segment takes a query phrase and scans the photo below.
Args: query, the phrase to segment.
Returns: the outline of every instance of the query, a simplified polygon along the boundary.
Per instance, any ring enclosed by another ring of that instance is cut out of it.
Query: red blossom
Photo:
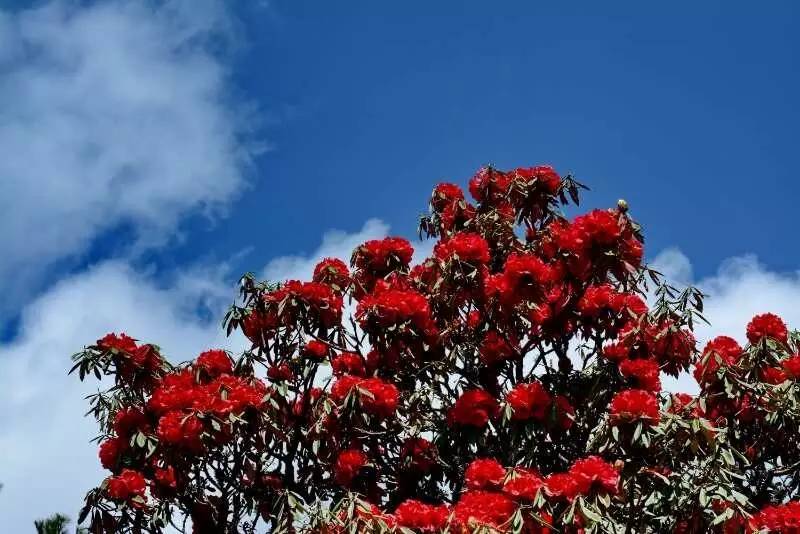
[[[126,438],[115,437],[117,438],[111,438],[101,443],[99,450],[99,458],[103,467],[110,470],[114,470],[122,453],[128,449],[128,443]]]
[[[561,182],[561,178],[551,166],[547,165],[523,168],[518,168],[512,171],[516,178],[520,179],[527,184],[534,182],[545,192],[551,195],[556,193]]]
[[[762,339],[769,338],[785,344],[788,338],[788,331],[786,326],[782,319],[776,315],[771,313],[765,313],[760,315],[756,315],[747,325],[747,337],[751,344],[758,344]]]
[[[464,392],[457,400],[454,406],[449,409],[448,416],[448,420],[451,424],[481,428],[485,427],[489,420],[496,418],[499,412],[499,405],[496,399],[486,391],[479,389],[472,389]]]
[[[696,380],[701,384],[713,382],[717,380],[717,373],[720,368],[729,367],[736,364],[742,355],[743,350],[739,344],[732,338],[727,336],[719,336],[709,341],[704,349],[702,355],[696,364],[693,374]]]
[[[542,295],[545,290],[545,286],[553,280],[553,271],[539,257],[528,254],[520,254],[512,253],[506,261],[503,274],[508,286],[508,291],[515,296],[525,298],[534,298]]]
[[[490,258],[489,246],[485,239],[479,235],[474,233],[457,233],[450,238],[438,242],[434,249],[434,254],[436,258],[442,261],[446,261],[454,259],[477,266],[488,262]]]
[[[408,240],[398,237],[388,237],[381,240],[370,240],[358,247],[354,253],[352,263],[358,268],[380,276],[384,275],[400,267],[408,267],[412,259],[413,249]]]
[[[106,490],[108,494],[112,499],[120,501],[126,501],[134,497],[144,497],[146,486],[145,480],[141,473],[128,469],[124,469],[119,475],[111,477],[107,480],[107,485]]]
[[[346,374],[358,376],[362,376],[366,375],[366,370],[364,360],[359,354],[351,352],[343,352],[332,359],[331,364],[334,375],[340,376]]]
[[[516,357],[518,353],[515,346],[509,341],[508,336],[503,336],[494,330],[490,330],[485,335],[479,348],[479,353],[482,361],[486,364],[491,366]]]
[[[625,360],[620,363],[619,368],[622,375],[634,382],[634,387],[653,392],[658,392],[662,389],[659,374],[659,364],[653,360],[647,359],[637,359],[635,360]]]
[[[459,186],[451,183],[440,183],[434,188],[430,202],[431,208],[436,212],[440,213],[454,204],[464,200],[464,196],[463,192]]]
[[[453,508],[454,519],[456,524],[464,528],[469,532],[474,531],[474,527],[483,526],[498,528],[505,527],[518,507],[513,500],[501,493],[477,490],[472,490],[464,493]]]
[[[108,351],[114,350],[131,354],[136,351],[138,346],[135,340],[124,333],[117,334],[113,333],[110,333],[97,341],[96,344],[101,350]]]
[[[556,473],[548,476],[545,481],[545,490],[550,497],[563,498],[570,500],[574,499],[578,495],[580,488],[579,483],[571,473]]]
[[[579,494],[588,495],[592,490],[596,490],[612,494],[616,494],[619,490],[618,486],[620,479],[619,473],[613,466],[597,456],[590,456],[584,459],[580,459],[575,462],[570,469],[569,472],[577,484],[577,491]]]
[[[128,437],[136,431],[141,429],[145,429],[148,425],[148,421],[146,416],[141,409],[134,407],[128,407],[119,409],[114,417],[114,430],[120,437]]]
[[[407,463],[408,467],[419,472],[426,473],[430,471],[432,467],[438,463],[438,452],[434,444],[425,438],[418,437],[407,439],[402,445],[400,456],[403,461]]]
[[[795,354],[783,360],[782,365],[783,371],[785,372],[786,376],[794,380],[800,380],[800,354]]]
[[[315,359],[323,359],[327,355],[328,351],[328,345],[318,340],[311,340],[304,346],[303,351],[303,355],[310,358]]]
[[[203,423],[193,414],[187,414],[177,411],[173,411],[163,415],[159,421],[157,431],[157,435],[160,441],[167,444],[178,445],[184,446],[191,450],[198,450],[202,448],[201,435],[204,429]]]
[[[348,287],[350,282],[350,274],[347,265],[341,260],[337,258],[325,258],[316,265],[313,274],[313,281],[331,286],[335,291],[342,291]]]
[[[399,505],[395,511],[394,515],[398,525],[405,528],[414,529],[418,532],[427,533],[434,533],[439,532],[446,527],[450,513],[449,508],[445,505],[434,505],[426,504],[416,500],[411,499],[405,501]]]
[[[610,404],[611,421],[614,423],[627,423],[641,421],[652,425],[658,423],[660,417],[658,403],[656,396],[647,391],[634,389],[630,389],[619,392],[615,395]]]
[[[229,374],[233,372],[231,359],[225,351],[221,350],[210,350],[204,352],[199,355],[196,361],[196,367],[206,372],[208,376],[214,378],[223,374]]]
[[[379,417],[387,417],[393,414],[397,408],[399,393],[397,387],[376,377],[370,378],[363,378],[350,375],[342,375],[333,385],[331,389],[331,398],[338,403],[342,403],[349,394],[357,392],[362,408],[366,412]]]
[[[754,515],[749,522],[750,527],[756,530],[779,534],[795,534],[800,532],[800,501],[791,501],[784,504],[767,506]]]
[[[534,471],[522,468],[515,468],[507,479],[503,487],[503,492],[514,499],[528,502],[533,501],[540,490],[544,485],[544,481],[538,473]]]
[[[474,199],[478,201],[485,202],[499,199],[507,194],[512,178],[510,174],[502,172],[491,167],[483,167],[470,179],[469,186],[469,190]]]
[[[334,474],[336,482],[340,485],[345,487],[350,486],[354,479],[367,464],[368,460],[365,454],[361,451],[357,449],[348,449],[339,453],[334,466]]]
[[[511,419],[522,421],[532,419],[543,421],[547,416],[552,400],[550,395],[539,382],[517,384],[513,389],[509,391],[506,397],[506,401],[512,409]]]
[[[470,463],[465,472],[464,478],[468,488],[473,489],[495,489],[500,487],[506,474],[505,468],[495,459],[488,458],[486,459],[477,459]]]

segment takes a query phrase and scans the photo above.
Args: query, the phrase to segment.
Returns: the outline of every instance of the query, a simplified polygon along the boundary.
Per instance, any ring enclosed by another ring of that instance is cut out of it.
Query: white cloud
[[[746,343],[745,329],[747,324],[755,314],[771,312],[781,316],[790,328],[800,328],[800,309],[797,305],[800,300],[800,272],[779,273],[770,270],[751,255],[730,258],[722,263],[714,275],[694,280],[691,263],[683,253],[676,249],[667,249],[653,260],[653,266],[672,280],[682,284],[692,283],[708,295],[704,303],[704,315],[711,324],[696,324],[696,334],[700,349],[710,339],[719,335],[728,335],[736,339],[742,344]],[[665,388],[694,393],[698,390],[695,381],[690,376],[682,376],[679,380],[665,379]]]
[[[256,149],[243,141],[242,118],[228,100],[227,74],[216,50],[230,42],[230,22],[219,0],[169,0],[161,3],[124,0],[90,3],[54,0],[41,7],[17,12],[0,12],[0,175],[3,183],[0,198],[0,249],[5,254],[0,269],[0,280],[15,282],[1,284],[6,311],[20,302],[54,262],[78,258],[96,238],[123,225],[132,229],[139,246],[157,245],[175,234],[181,218],[193,210],[212,215],[221,211],[245,184],[244,172]]]
[[[29,530],[34,519],[59,511],[75,517],[85,492],[99,483],[106,474],[99,465],[95,446],[88,442],[97,432],[91,419],[83,417],[86,407],[83,397],[97,386],[90,378],[85,385],[66,373],[70,365],[69,355],[108,332],[122,330],[142,340],[160,345],[165,355],[174,362],[190,359],[206,348],[221,347],[237,353],[245,348],[245,341],[238,333],[227,340],[220,325],[223,312],[236,293],[225,265],[194,268],[161,286],[152,277],[135,271],[123,261],[107,261],[84,272],[61,281],[23,310],[19,336],[12,343],[0,346],[0,403],[4,408],[0,416],[0,449],[11,461],[2,463],[0,479],[5,485],[0,496],[0,516],[11,533]],[[360,231],[350,234],[336,230],[326,233],[320,246],[308,256],[276,258],[263,271],[274,280],[309,278],[314,265],[324,257],[338,257],[347,260],[354,247],[368,239],[380,238],[388,232],[388,225],[378,220],[369,220]]]
[[[221,310],[230,302],[234,288],[223,281],[220,269],[193,270],[181,276],[167,287],[160,287],[150,278],[137,273],[122,262],[108,262],[59,283],[24,310],[19,338],[0,348],[0,401],[4,408],[0,417],[0,447],[6,459],[0,472],[0,480],[4,485],[0,498],[0,515],[8,532],[24,532],[31,529],[32,520],[57,512],[76,517],[84,493],[105,477],[98,463],[95,446],[88,442],[98,431],[90,418],[83,418],[87,406],[82,397],[96,390],[97,385],[91,377],[82,385],[76,376],[67,376],[70,355],[109,331],[124,331],[144,341],[158,343],[170,359],[176,362],[192,358],[204,349],[221,346],[231,347],[239,339],[226,340],[220,327]],[[213,310],[211,319],[201,318],[196,311],[202,308]]]
[[[310,256],[287,256],[273,259],[265,267],[261,276],[265,279],[275,281],[291,279],[310,280],[312,276],[314,268],[320,259],[327,257],[335,257],[349,263],[351,253],[359,245],[368,240],[381,238],[387,235],[389,228],[385,223],[377,219],[371,219],[365,222],[361,230],[352,235],[340,230],[330,230],[323,235],[322,243],[315,253]]]

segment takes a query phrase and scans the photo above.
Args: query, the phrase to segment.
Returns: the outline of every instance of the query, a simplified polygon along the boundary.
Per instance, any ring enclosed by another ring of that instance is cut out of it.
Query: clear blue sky
[[[636,2],[576,2],[551,6],[533,2],[425,1],[385,2],[318,2],[295,0],[273,2],[270,9],[240,9],[249,44],[235,57],[236,82],[244,97],[257,101],[278,120],[265,126],[274,149],[259,160],[256,186],[235,207],[234,215],[175,253],[176,258],[190,258],[211,244],[222,255],[255,243],[257,248],[247,260],[258,266],[271,256],[313,249],[323,228],[357,229],[367,217],[382,217],[398,232],[411,233],[431,186],[442,178],[463,183],[480,164],[491,162],[501,167],[550,163],[590,185],[589,204],[605,206],[624,196],[646,228],[647,249],[652,255],[666,246],[679,246],[692,260],[699,275],[714,269],[723,258],[752,252],[778,271],[797,267],[795,208],[800,188],[796,179],[800,89],[798,8],[796,2],[679,2],[659,4]]]

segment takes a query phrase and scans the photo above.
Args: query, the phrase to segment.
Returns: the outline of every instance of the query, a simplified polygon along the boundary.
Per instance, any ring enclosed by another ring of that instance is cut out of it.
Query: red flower
[[[618,488],[620,477],[618,471],[613,466],[597,456],[591,456],[584,459],[577,460],[571,467],[569,472],[577,484],[577,490],[579,494],[588,495],[594,488],[606,493],[615,494],[618,492]]]
[[[106,351],[114,350],[131,354],[137,350],[138,346],[135,340],[124,333],[117,335],[114,333],[110,333],[97,341],[96,344],[101,350]]]
[[[751,344],[755,344],[766,338],[770,338],[785,344],[788,338],[788,331],[786,326],[782,319],[776,315],[771,313],[766,313],[753,317],[747,327],[747,337]]]
[[[612,361],[619,363],[629,357],[630,351],[629,347],[625,343],[617,342],[618,343],[613,343],[603,347],[603,356]]]
[[[551,195],[556,193],[561,182],[561,178],[553,168],[547,164],[543,166],[539,166],[524,168],[518,168],[513,171],[514,175],[526,182],[535,182],[542,190]]]
[[[535,471],[522,468],[515,468],[512,473],[503,486],[503,492],[515,499],[523,501],[533,501],[541,488],[544,486],[544,481]]]
[[[328,351],[328,345],[318,340],[311,340],[304,346],[303,350],[303,354],[307,357],[315,359],[323,359],[327,355]]]
[[[622,260],[633,267],[639,267],[641,264],[643,256],[643,245],[639,240],[633,237],[628,237],[621,242],[620,251]]]
[[[397,387],[390,383],[386,382],[379,378],[375,377],[363,380],[358,387],[366,392],[361,394],[360,400],[362,406],[366,412],[380,417],[387,417],[395,413],[398,405],[399,393]]]
[[[451,183],[440,183],[434,188],[430,202],[431,207],[434,212],[441,213],[447,208],[454,205],[454,204],[464,200],[464,194],[459,186]]]
[[[339,453],[334,468],[334,474],[336,482],[342,486],[348,487],[359,473],[366,465],[368,460],[365,454],[361,451],[357,449],[348,449]]]
[[[471,264],[475,266],[488,263],[490,257],[489,246],[485,239],[478,234],[472,233],[455,233],[450,239],[439,241],[434,248],[434,256],[441,261],[446,261],[454,259]]]
[[[344,352],[334,358],[331,362],[333,373],[334,375],[339,376],[346,374],[358,376],[363,376],[367,373],[363,359],[359,354],[351,352]]]
[[[519,383],[511,390],[506,394],[506,401],[512,409],[511,420],[525,420],[534,419],[540,421],[544,421],[551,405],[552,399],[550,395],[539,382]]]
[[[575,218],[573,224],[578,231],[584,235],[584,239],[589,243],[605,246],[611,245],[617,241],[621,234],[617,215],[611,211],[597,209],[586,214]]]
[[[315,266],[312,281],[322,283],[330,286],[337,291],[342,291],[349,286],[350,279],[349,270],[346,264],[341,260],[337,258],[325,258]]]
[[[719,336],[709,341],[704,349],[701,357],[695,366],[694,373],[695,379],[701,384],[713,382],[717,380],[717,372],[722,367],[728,367],[736,364],[742,355],[743,349],[734,339],[727,336]]]
[[[488,458],[486,459],[477,459],[470,463],[465,472],[465,481],[468,488],[473,489],[496,489],[501,485],[506,474],[505,468],[495,459]]]
[[[610,404],[611,423],[621,423],[641,421],[651,425],[658,423],[660,416],[658,402],[656,396],[648,391],[632,389],[621,391],[615,395]]]
[[[696,341],[692,333],[688,330],[678,328],[668,321],[661,324],[649,327],[646,332],[647,340],[653,356],[662,366],[662,371],[677,377],[680,371],[687,370],[694,357]]]
[[[432,533],[439,532],[446,527],[450,513],[449,508],[445,505],[430,505],[412,499],[404,501],[397,508],[394,515],[398,525],[406,528],[425,533]]]
[[[786,376],[794,380],[800,380],[800,354],[795,354],[785,359],[782,363],[782,366]]]
[[[508,284],[511,293],[523,298],[532,298],[543,294],[546,285],[553,281],[553,272],[539,257],[529,254],[522,254],[512,253],[507,258],[504,269],[504,277]]]
[[[772,533],[776,533],[795,534],[800,531],[800,501],[791,501],[785,504],[767,506],[752,517],[749,523],[752,530],[764,531]]]
[[[135,432],[148,426],[146,417],[140,409],[133,407],[119,409],[114,417],[114,430],[120,437],[129,437]]]
[[[406,268],[410,264],[413,254],[413,249],[408,240],[400,237],[388,237],[381,240],[371,240],[364,243],[354,251],[352,264],[358,268],[379,276],[385,275],[398,268]]]
[[[657,362],[649,359],[638,359],[634,360],[625,360],[620,363],[619,368],[622,375],[629,379],[633,379],[635,387],[648,391],[657,392],[661,390],[661,384],[659,374],[659,366]]]
[[[416,438],[410,438],[405,441],[401,449],[401,457],[407,464],[410,469],[426,473],[430,471],[432,467],[438,463],[438,452],[435,446],[425,438],[418,437]]]
[[[497,401],[492,395],[481,389],[472,389],[464,392],[457,400],[454,406],[449,409],[448,416],[448,421],[452,424],[482,428],[487,424],[490,419],[496,418],[499,412],[499,406]]]
[[[433,325],[429,303],[423,295],[414,290],[384,289],[365,296],[358,305],[355,316],[366,331],[377,331],[392,327],[410,325],[420,332],[430,329]]]
[[[507,336],[503,336],[494,330],[489,330],[485,335],[479,348],[481,360],[486,364],[491,366],[501,362],[515,358],[519,354],[509,340]]]
[[[760,377],[763,382],[768,384],[775,385],[780,384],[787,380],[787,376],[784,371],[780,368],[772,367],[764,367],[759,370]]]
[[[111,477],[107,480],[106,490],[110,498],[119,501],[125,501],[137,496],[142,497],[144,496],[146,485],[144,478],[141,473],[128,469],[124,469],[119,475]]]
[[[474,199],[480,202],[498,200],[507,194],[512,179],[511,175],[502,172],[490,167],[482,167],[471,179],[469,183],[469,190]]]
[[[550,497],[563,498],[570,500],[574,499],[579,494],[579,483],[571,473],[555,473],[547,477],[545,481],[545,490]]]
[[[196,361],[196,367],[206,372],[210,378],[214,378],[223,374],[229,374],[233,371],[231,359],[224,350],[208,350],[199,355]]]
[[[114,470],[121,455],[128,447],[127,439],[118,437],[106,440],[100,444],[99,453],[100,462],[103,467],[110,470]]]
[[[267,371],[267,377],[274,381],[281,381],[290,380],[295,376],[290,366],[286,363],[279,363],[281,364],[271,365]]]
[[[365,412],[381,417],[388,417],[396,411],[399,399],[399,392],[396,386],[376,377],[366,379],[350,375],[342,375],[334,384],[331,389],[331,398],[340,405],[353,390],[358,392],[361,405]]]
[[[175,489],[177,486],[177,481],[174,468],[171,465],[164,468],[156,468],[154,471],[154,481],[163,489]]]
[[[181,445],[193,450],[196,450],[202,447],[200,437],[204,429],[203,424],[195,415],[176,411],[172,411],[162,416],[158,423],[157,434],[160,441],[167,444]]]
[[[486,526],[498,529],[505,527],[517,509],[515,502],[504,494],[478,490],[472,490],[464,493],[454,507],[453,512],[455,523],[473,533],[475,526]]]
[[[608,284],[587,287],[578,303],[577,308],[580,314],[589,318],[595,318],[604,312],[610,312],[615,315],[621,311],[625,303],[625,295],[621,293],[616,292],[612,286]]]
[[[301,282],[294,280],[289,280],[279,289],[264,296],[264,300],[267,305],[274,306],[284,321],[288,323],[294,322],[297,313],[303,310],[308,310],[324,326],[329,328],[339,323],[341,319],[343,303],[342,296],[333,290],[330,286],[316,282]],[[281,304],[285,305],[281,313]]]

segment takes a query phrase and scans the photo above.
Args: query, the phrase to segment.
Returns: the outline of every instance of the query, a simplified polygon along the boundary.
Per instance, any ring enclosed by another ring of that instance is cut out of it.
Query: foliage
[[[89,398],[100,427],[100,460],[112,474],[87,496],[82,516],[93,532],[163,532],[168,525],[193,532],[474,532],[799,532],[800,436],[800,356],[796,355],[799,337],[772,314],[759,315],[748,325],[746,347],[727,337],[716,338],[698,354],[692,329],[702,318],[702,294],[694,288],[676,289],[643,264],[643,236],[623,200],[613,209],[595,210],[568,220],[560,210],[578,202],[582,185],[548,167],[521,168],[506,173],[487,166],[470,180],[471,204],[455,184],[437,185],[419,233],[437,240],[431,257],[412,267],[412,245],[403,238],[374,239],[356,248],[348,266],[337,258],[319,263],[311,281],[259,282],[251,274],[241,278],[241,301],[224,318],[228,335],[241,330],[252,346],[237,358],[213,349],[184,364],[172,367],[157,346],[111,333],[75,356],[74,372],[113,380],[111,388]],[[691,371],[702,387],[697,397],[662,392],[660,378]]]
[[[55,514],[47,518],[34,521],[34,525],[36,529],[37,534],[68,534],[67,526],[69,525],[70,520],[67,516],[60,514]],[[85,529],[77,528],[76,531],[79,534],[84,533]]]

